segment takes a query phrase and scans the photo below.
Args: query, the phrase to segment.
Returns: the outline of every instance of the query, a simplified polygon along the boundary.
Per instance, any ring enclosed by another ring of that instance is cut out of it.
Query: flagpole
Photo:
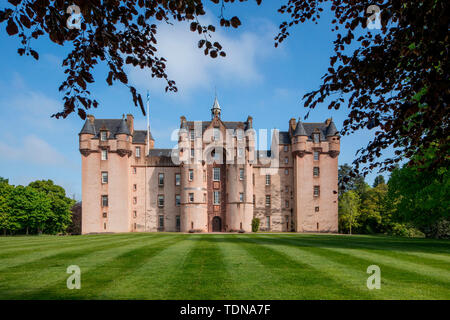
[[[147,157],[149,155],[150,145],[150,133],[149,112],[149,92],[147,89],[147,142],[147,153],[144,159],[145,159],[144,163],[145,167],[144,169],[145,173],[144,185],[145,201],[144,199],[145,209],[144,218],[145,224],[144,230],[147,231],[147,203]]]

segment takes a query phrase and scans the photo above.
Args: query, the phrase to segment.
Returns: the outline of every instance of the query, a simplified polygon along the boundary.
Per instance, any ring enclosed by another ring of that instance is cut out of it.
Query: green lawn
[[[200,234],[134,233],[61,237],[55,236],[0,237],[0,299],[450,299],[450,242],[424,239],[409,239],[388,237],[291,234]],[[69,290],[66,286],[67,275],[66,268],[70,265],[78,265],[81,269],[81,290]],[[381,289],[369,290],[366,285],[368,266],[374,264],[381,268]]]

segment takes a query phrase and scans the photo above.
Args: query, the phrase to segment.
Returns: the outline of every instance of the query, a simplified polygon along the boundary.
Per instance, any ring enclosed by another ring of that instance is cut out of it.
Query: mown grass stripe
[[[132,272],[127,273],[127,277],[123,277],[112,286],[104,288],[100,295],[108,299],[155,299],[162,300],[173,299],[174,297],[169,295],[169,292],[175,292],[178,288],[171,287],[174,281],[179,276],[180,268],[185,262],[190,252],[194,245],[195,241],[192,241],[193,235],[188,235],[182,237],[179,241],[171,246],[165,248],[141,266]]]
[[[167,299],[192,299],[196,300],[209,299],[226,299],[229,294],[229,289],[227,285],[228,271],[224,266],[222,254],[217,240],[209,235],[194,235],[186,239],[186,241],[193,241],[194,244],[177,272],[177,276],[172,278],[168,283]]]
[[[2,271],[8,268],[26,268],[29,264],[33,264],[43,259],[51,259],[54,257],[63,256],[69,254],[72,252],[78,253],[81,249],[89,250],[90,248],[103,247],[108,248],[109,246],[117,244],[118,245],[125,242],[134,241],[139,240],[135,237],[131,235],[127,237],[121,237],[117,239],[96,242],[95,243],[89,242],[81,242],[81,244],[73,246],[73,245],[59,247],[52,250],[47,250],[42,253],[38,251],[34,251],[29,254],[24,256],[20,255],[16,257],[16,256],[6,259],[1,260],[0,271]]]
[[[13,279],[7,283],[15,285],[8,292],[10,296],[14,296],[14,288],[19,284],[23,293],[22,298],[31,299],[61,299],[70,298],[75,294],[82,294],[87,292],[84,287],[95,286],[96,280],[91,278],[87,277],[89,271],[97,269],[106,264],[107,265],[120,256],[128,253],[143,247],[147,247],[151,244],[155,244],[172,240],[170,236],[160,237],[155,237],[152,235],[148,235],[139,241],[129,241],[118,246],[113,245],[107,248],[103,247],[99,247],[76,257],[69,257],[58,259],[58,264],[52,266],[46,270],[39,273],[39,278],[30,282],[25,278],[28,277],[32,280],[33,273],[19,274],[15,275],[20,278]],[[70,265],[78,265],[81,270],[82,290],[69,290],[66,286],[66,281],[69,276],[66,272],[66,268]],[[77,298],[83,298],[78,295]]]
[[[264,246],[259,243],[257,239],[243,236],[239,236],[240,244],[245,250],[266,267],[267,273],[271,273],[276,276],[278,284],[282,284],[283,289],[276,292],[277,297],[274,299],[340,299],[349,295],[358,296],[357,290],[352,290],[347,288],[343,288],[341,284],[321,271],[313,268],[304,262],[298,260],[294,260],[286,254],[268,246]]]
[[[418,274],[401,268],[396,264],[384,264],[370,257],[364,256],[365,252],[361,250],[356,250],[355,254],[349,254],[348,250],[353,249],[341,249],[330,247],[323,247],[318,244],[305,243],[298,239],[292,239],[280,238],[280,241],[289,241],[294,246],[300,247],[304,250],[309,250],[328,259],[341,263],[348,263],[351,268],[359,268],[363,269],[374,264],[380,266],[382,275],[381,277],[382,285],[382,290],[376,291],[377,298],[392,299],[438,299],[444,297],[450,296],[449,286],[442,282],[433,278],[431,279],[424,275]]]

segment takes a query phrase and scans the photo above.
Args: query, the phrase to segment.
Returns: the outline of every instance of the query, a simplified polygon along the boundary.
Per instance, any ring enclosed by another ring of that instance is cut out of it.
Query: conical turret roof
[[[130,132],[126,122],[125,119],[121,119],[123,120],[120,123],[120,125],[117,132],[115,133],[118,134],[125,134],[130,135]]]
[[[86,121],[81,131],[80,130],[80,134],[91,134],[95,135],[95,129],[93,125],[90,120],[91,119],[86,119]]]
[[[327,138],[329,136],[333,136],[338,135],[339,132],[338,131],[333,121],[331,121],[327,129],[326,134]]]
[[[297,124],[296,128],[294,132],[294,136],[307,136],[306,130],[305,129],[301,121],[299,120]]]

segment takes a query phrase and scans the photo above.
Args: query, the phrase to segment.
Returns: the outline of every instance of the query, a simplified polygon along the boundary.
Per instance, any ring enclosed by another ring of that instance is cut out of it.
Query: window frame
[[[101,174],[101,183],[104,184],[108,184],[108,172],[106,171],[102,171]],[[106,179],[104,179],[105,177],[106,174]]]
[[[316,150],[314,151],[313,152],[313,160],[315,161],[319,161],[320,157],[320,152]],[[316,156],[317,154],[317,158]]]
[[[265,181],[265,185],[267,186],[271,185],[271,176],[270,174],[266,174]]]
[[[190,203],[193,203],[195,201],[194,194],[195,193],[189,193],[188,195],[188,199]]]
[[[158,186],[164,186],[164,173],[160,172],[158,174]],[[162,182],[161,180],[162,177]]]
[[[108,139],[108,135],[106,130],[102,130],[101,132],[100,130],[100,141],[107,141]]]
[[[239,173],[239,180],[243,181],[245,176],[245,172],[243,168],[238,169],[240,170]]]
[[[181,184],[181,174],[179,173],[175,173],[175,186],[180,186]]]
[[[108,195],[101,195],[101,207],[108,207],[109,203]],[[106,202],[106,204],[104,203]],[[105,200],[106,198],[106,201]]]
[[[181,195],[179,194],[175,194],[175,206],[177,206],[177,207],[181,206]]]
[[[108,160],[108,150],[106,149],[102,149],[101,152],[101,160],[104,161]]]
[[[136,158],[140,158],[141,156],[141,148],[140,146],[136,146],[135,149],[135,156]]]
[[[213,193],[213,204],[216,205],[220,205],[220,191],[214,190]]]
[[[165,206],[165,198],[163,194],[158,194],[157,199],[157,204],[159,208],[161,208]],[[161,202],[162,199],[162,204]]]
[[[158,228],[164,228],[164,215],[159,215],[158,218]]]
[[[220,167],[213,167],[213,181],[218,182],[220,181],[220,177],[221,173]],[[217,178],[216,176],[217,173]]]
[[[245,193],[241,192],[239,194],[239,202],[243,203],[244,201],[244,194]]]
[[[194,171],[193,169],[189,169],[188,174],[188,181],[193,181],[194,179]]]
[[[315,177],[319,177],[320,175],[320,167],[313,167],[313,176]]]
[[[319,197],[320,195],[320,186],[317,186],[317,185],[313,187],[313,196],[315,197]]]
[[[266,195],[265,198],[265,206],[267,207],[271,207],[271,197],[270,195]]]

